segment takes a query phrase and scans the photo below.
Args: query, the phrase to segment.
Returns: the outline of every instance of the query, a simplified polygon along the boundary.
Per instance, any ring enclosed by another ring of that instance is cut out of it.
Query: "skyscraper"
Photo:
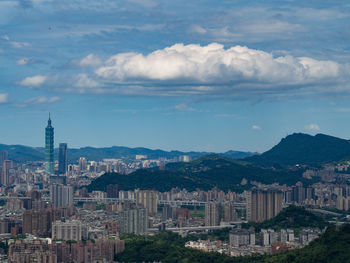
[[[2,150],[0,153],[0,167],[4,166],[3,165],[3,162],[6,160],[8,160],[8,152],[6,150]]]
[[[1,180],[1,184],[7,186],[9,185],[9,177],[10,169],[14,168],[13,167],[13,161],[9,160],[4,160],[3,162],[2,173]]]
[[[59,146],[59,162],[58,173],[61,174],[66,174],[68,165],[68,153],[67,144],[65,143],[60,143]]]
[[[46,173],[51,174],[55,173],[54,172],[54,129],[51,125],[51,119],[49,114],[48,125],[45,130],[45,162],[46,160],[45,167]]]

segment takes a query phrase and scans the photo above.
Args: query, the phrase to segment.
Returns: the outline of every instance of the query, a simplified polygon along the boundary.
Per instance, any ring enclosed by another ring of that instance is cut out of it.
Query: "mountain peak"
[[[350,157],[350,144],[348,140],[342,139],[332,136],[320,133],[313,136],[308,134],[300,133],[294,133],[284,138],[275,146],[271,149],[258,156],[254,156],[246,159],[258,164],[270,166],[276,164],[286,165],[305,164],[316,164],[337,161]]]

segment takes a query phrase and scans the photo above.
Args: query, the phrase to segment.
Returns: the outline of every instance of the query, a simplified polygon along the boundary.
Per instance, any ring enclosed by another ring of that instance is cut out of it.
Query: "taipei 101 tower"
[[[49,113],[48,125],[45,130],[45,170],[47,174],[53,174],[54,172],[54,129],[51,125],[51,120],[50,115]]]

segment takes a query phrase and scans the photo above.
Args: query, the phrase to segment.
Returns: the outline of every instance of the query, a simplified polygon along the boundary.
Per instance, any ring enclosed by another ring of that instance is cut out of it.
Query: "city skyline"
[[[57,129],[57,141],[67,142],[70,147],[119,145],[169,150],[223,152],[231,149],[235,150],[264,152],[278,143],[280,139],[293,132],[322,133],[349,139],[350,124],[346,120],[349,110],[348,104],[350,67],[348,62],[350,37],[346,25],[350,23],[349,6],[346,1],[289,2],[277,1],[212,2],[203,0],[189,3],[182,1],[173,2],[124,0],[117,3],[109,0],[98,3],[91,1],[60,1],[37,0],[33,1],[4,1],[0,3],[0,77],[0,120],[6,124],[0,131],[1,143],[42,146],[42,135],[39,130],[48,112],[53,112]]]

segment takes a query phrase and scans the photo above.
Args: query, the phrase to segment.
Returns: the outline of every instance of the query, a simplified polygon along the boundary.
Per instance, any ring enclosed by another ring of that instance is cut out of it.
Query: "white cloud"
[[[200,34],[204,34],[208,32],[207,30],[199,25],[192,25],[190,28],[191,32],[197,33]]]
[[[29,43],[25,42],[11,41],[10,37],[7,35],[3,35],[2,38],[3,39],[9,42],[13,47],[17,48],[21,48],[29,46]]]
[[[61,100],[61,98],[57,96],[50,97],[42,96],[38,96],[25,101],[25,102],[21,104],[17,104],[16,106],[22,108],[30,106],[33,106],[43,104],[49,104],[57,102]]]
[[[49,103],[53,103],[58,101],[61,99],[57,96],[49,97],[42,96],[38,96],[40,97],[36,97],[29,100],[25,102],[28,102],[26,103],[38,104]]]
[[[25,86],[34,87],[38,87],[44,84],[44,83],[47,79],[47,76],[43,75],[35,75],[37,76],[27,77],[20,82],[20,85]]]
[[[40,64],[40,63],[44,64],[45,62],[45,61],[40,59],[26,58],[21,58],[16,61],[16,63],[18,66],[22,66],[34,64]]]
[[[210,83],[231,85],[236,82],[245,83],[284,85],[296,85],[311,84],[324,79],[330,79],[337,80],[341,75],[341,65],[332,61],[321,61],[306,57],[299,57],[285,56],[275,57],[270,53],[259,50],[250,49],[243,46],[236,46],[226,49],[221,44],[213,43],[207,46],[176,44],[170,47],[155,51],[147,55],[136,53],[122,53],[111,57],[106,61],[104,65],[96,69],[95,73],[100,77],[110,80],[121,81],[139,80],[154,81],[162,81],[166,82],[173,81],[177,83],[212,84]]]
[[[2,93],[0,93],[0,104],[5,103],[9,102],[8,101],[8,94]]]
[[[185,103],[182,103],[174,106],[175,110],[184,111],[195,111],[195,109],[190,107]]]
[[[60,92],[77,93],[111,94],[137,96],[200,96],[208,98],[219,99],[225,98],[257,100],[280,100],[325,94],[329,95],[350,94],[349,82],[350,78],[350,65],[338,63],[334,61],[319,60],[308,57],[294,57],[290,55],[280,53],[276,55],[260,50],[252,49],[242,46],[236,46],[225,48],[222,44],[213,43],[206,46],[178,44],[146,54],[133,52],[117,54],[106,59],[91,54],[79,60],[74,61],[75,65],[91,67],[92,71],[82,72],[72,76],[50,76],[40,75],[28,77],[19,83],[25,86],[38,87],[44,84]]]
[[[306,125],[305,128],[306,130],[313,131],[319,131],[320,129],[320,128],[318,124],[308,124],[310,125]]]
[[[29,60],[28,58],[23,58],[18,60],[17,59],[16,64],[21,66],[24,65],[28,64]]]
[[[80,59],[79,65],[84,67],[87,66],[97,66],[101,64],[101,59],[97,56],[93,54],[90,54],[84,58],[81,61]]]
[[[252,125],[251,129],[252,128],[254,130],[261,130],[262,128],[260,126],[256,125]]]
[[[94,80],[88,77],[88,75],[83,73],[78,75],[77,74],[77,79],[75,83],[75,86],[79,88],[95,88],[100,86],[100,84]]]
[[[13,47],[17,48],[21,48],[29,46],[29,43],[25,42],[23,42],[11,41],[10,43]]]

